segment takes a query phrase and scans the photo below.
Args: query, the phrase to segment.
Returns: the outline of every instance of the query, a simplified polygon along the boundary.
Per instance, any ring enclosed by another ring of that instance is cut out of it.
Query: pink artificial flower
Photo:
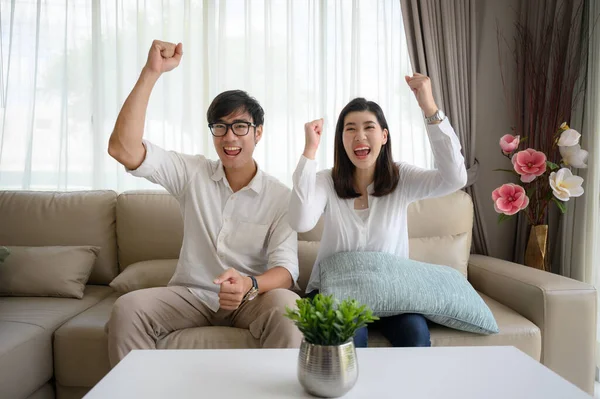
[[[525,183],[529,183],[535,179],[538,176],[542,175],[546,170],[546,155],[543,153],[530,148],[528,148],[515,154],[511,159],[515,170],[521,176],[520,180]]]
[[[494,203],[494,208],[497,213],[502,213],[506,215],[513,215],[519,211],[526,208],[529,203],[529,199],[527,196],[523,187],[512,183],[505,184],[493,191],[492,196]]]
[[[520,140],[520,136],[519,135],[515,136],[508,134],[505,135],[501,137],[499,144],[504,154],[509,154],[516,150],[518,148]]]

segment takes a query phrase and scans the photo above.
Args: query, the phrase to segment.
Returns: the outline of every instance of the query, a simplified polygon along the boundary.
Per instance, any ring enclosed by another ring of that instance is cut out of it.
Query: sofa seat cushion
[[[39,326],[26,323],[7,321],[0,321],[0,398],[27,398],[52,378],[52,332]]]
[[[120,294],[114,292],[99,303],[73,318],[67,322],[55,332],[54,344],[55,366],[55,377],[58,385],[67,388],[71,387],[84,388],[94,387],[110,370],[110,366],[108,358],[107,337],[105,327],[110,317],[113,305]],[[157,343],[157,349],[212,349],[255,348],[259,347],[259,343],[247,330],[225,327],[202,327],[176,331],[168,335]]]
[[[114,292],[98,303],[65,323],[56,331],[54,336],[55,376],[57,383],[67,387],[93,387],[110,369],[107,345],[107,338],[105,327],[109,319],[113,305],[120,294]]]
[[[119,294],[114,293],[99,303],[82,313],[71,319],[56,331],[54,344],[55,358],[55,374],[58,386],[67,389],[83,390],[92,387],[110,371],[107,350],[107,337],[105,327],[109,319],[112,307]],[[484,295],[480,294],[496,318],[500,333],[488,336],[463,332],[434,325],[431,330],[432,344],[436,346],[513,345],[539,361],[541,350],[541,337],[539,328],[514,311]],[[177,331],[170,334],[157,343],[158,349],[209,349],[256,348],[260,345],[247,330],[225,327],[200,327]],[[369,345],[376,347],[389,346],[389,342],[376,331],[370,332]]]
[[[28,297],[0,297],[0,321],[8,321],[26,323],[38,326],[53,331],[66,321],[97,303],[104,298],[114,292],[109,286],[101,286],[87,285],[82,299],[64,298]]]
[[[114,291],[108,286],[87,286],[84,295],[84,299],[56,298],[0,297],[0,356],[0,398],[27,397],[32,394],[50,380],[53,374],[53,359],[52,336],[57,327],[74,316],[95,304]]]
[[[497,322],[499,329],[499,333],[491,335],[482,335],[455,330],[434,324],[430,328],[432,346],[514,346],[538,361],[541,357],[541,333],[539,328],[533,323],[513,310],[488,297],[483,294],[479,293],[492,312]],[[369,346],[380,347],[386,347],[390,346],[389,342],[383,337],[379,331],[369,331]]]
[[[80,399],[84,397],[93,387],[65,387],[56,382],[56,397],[62,399]]]
[[[56,396],[54,388],[53,383],[49,382],[44,385],[31,395],[26,398],[29,399],[54,399],[58,396]]]

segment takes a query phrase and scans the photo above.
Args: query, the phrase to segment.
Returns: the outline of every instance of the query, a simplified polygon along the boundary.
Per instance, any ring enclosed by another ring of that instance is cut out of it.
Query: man
[[[157,340],[176,330],[193,327],[217,325],[248,329],[263,347],[299,347],[302,337],[295,325],[283,315],[286,306],[293,307],[298,296],[289,290],[298,278],[297,237],[286,221],[290,190],[274,178],[259,170],[251,155],[262,136],[264,112],[258,102],[242,91],[223,92],[214,99],[206,113],[219,161],[208,160],[202,155],[189,155],[164,150],[142,139],[146,109],[152,89],[161,75],[177,67],[183,55],[182,44],[153,41],[146,63],[134,88],[122,107],[109,142],[108,152],[134,176],[143,177],[166,188],[179,202],[184,221],[184,237],[177,268],[168,286],[135,291],[120,297],[115,304],[108,325],[108,343],[111,366],[116,365],[130,350],[155,348]]]

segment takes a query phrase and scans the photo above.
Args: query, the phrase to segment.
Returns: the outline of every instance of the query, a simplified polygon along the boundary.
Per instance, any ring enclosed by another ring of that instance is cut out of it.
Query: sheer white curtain
[[[122,190],[156,187],[146,181],[129,176],[106,153],[107,142],[120,108],[145,62],[148,49],[153,39],[183,43],[184,57],[179,68],[161,77],[151,97],[144,136],[164,148],[216,158],[205,116],[208,105],[219,92],[230,89],[244,89],[259,100],[265,110],[265,133],[254,154],[259,165],[288,185],[304,144],[303,123],[319,117],[325,117],[326,128],[318,159],[321,168],[332,167],[334,126],[340,110],[352,97],[363,96],[378,102],[384,110],[391,130],[395,158],[426,167],[433,165],[420,110],[403,77],[411,73],[399,3],[395,0],[336,0],[332,1],[250,0],[113,0],[0,0],[0,90],[0,188],[47,190],[106,189]]]

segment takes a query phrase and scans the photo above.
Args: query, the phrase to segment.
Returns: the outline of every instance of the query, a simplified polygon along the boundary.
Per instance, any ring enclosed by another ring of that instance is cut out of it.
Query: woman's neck
[[[356,188],[361,195],[367,195],[367,188],[374,180],[375,164],[373,166],[367,169],[363,169],[355,168],[354,173],[354,183]]]

